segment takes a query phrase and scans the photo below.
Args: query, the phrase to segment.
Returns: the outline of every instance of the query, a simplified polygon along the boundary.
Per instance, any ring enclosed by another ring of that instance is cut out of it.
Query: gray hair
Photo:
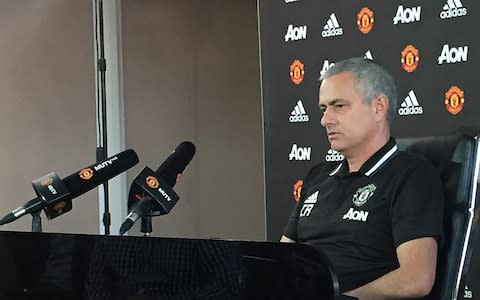
[[[327,70],[320,78],[320,81],[340,73],[347,72],[351,72],[354,76],[357,82],[357,90],[365,104],[370,104],[374,98],[384,94],[389,102],[387,114],[387,119],[389,122],[396,116],[397,100],[397,93],[395,83],[392,75],[384,68],[371,60],[363,58],[350,58],[338,62]]]

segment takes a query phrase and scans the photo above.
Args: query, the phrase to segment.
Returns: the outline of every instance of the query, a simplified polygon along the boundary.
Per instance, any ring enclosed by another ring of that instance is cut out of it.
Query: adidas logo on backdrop
[[[344,160],[344,156],[337,151],[333,150],[334,149],[329,149],[326,156],[325,155],[325,160],[328,161],[334,162],[336,161],[340,161]]]
[[[325,24],[324,29],[322,32],[322,36],[323,38],[343,35],[343,29],[339,24],[337,19],[334,13],[332,13],[327,21],[326,26]]]
[[[464,16],[467,15],[467,9],[462,5],[461,0],[447,0],[446,4],[443,6],[443,10],[440,13],[440,18],[442,19],[446,19]]]
[[[407,96],[402,103],[401,106],[398,111],[399,115],[418,115],[423,114],[423,107],[419,105],[419,103],[413,90],[410,90]]]
[[[292,111],[290,116],[289,119],[290,123],[304,122],[308,122],[309,121],[309,117],[305,110],[305,109],[301,100],[299,100]]]
[[[370,50],[369,50],[365,53],[364,58],[367,59],[372,60],[374,59],[372,54]]]
[[[335,64],[334,62],[330,63],[329,60],[325,60],[323,64],[322,70],[320,72],[321,77],[327,70]]]

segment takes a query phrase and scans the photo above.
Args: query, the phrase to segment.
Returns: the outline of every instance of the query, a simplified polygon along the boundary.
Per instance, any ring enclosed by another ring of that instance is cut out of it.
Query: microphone
[[[167,214],[176,203],[179,197],[172,188],[176,183],[178,175],[182,173],[193,157],[195,153],[195,146],[190,141],[184,141],[176,147],[174,151],[159,167],[155,173],[146,166],[142,171],[135,179],[131,186],[129,197],[129,206],[131,209],[125,220],[122,224],[118,234],[122,235],[128,231],[138,219],[148,213],[151,215],[160,215]]]
[[[65,178],[61,181],[68,191],[62,198],[54,200],[56,204],[61,201],[68,201],[85,193],[123,172],[136,165],[139,161],[138,157],[134,150],[128,149],[99,163],[83,168],[77,172]],[[0,221],[0,225],[3,225],[12,222],[26,214],[38,212],[38,211],[47,206],[52,207],[54,203],[47,203],[43,198],[34,198],[3,217]]]
[[[193,143],[188,141],[184,141],[178,145],[174,151],[158,168],[155,173],[159,176],[164,180],[166,184],[173,188],[176,183],[178,174],[181,174],[192,159],[195,153],[196,149]]]

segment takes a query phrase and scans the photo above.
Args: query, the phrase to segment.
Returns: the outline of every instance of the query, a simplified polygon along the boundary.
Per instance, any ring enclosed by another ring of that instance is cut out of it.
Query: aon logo
[[[393,21],[395,25],[399,23],[407,23],[416,22],[420,21],[421,15],[421,6],[416,7],[406,8],[404,9],[402,5],[400,5],[397,10],[396,16],[394,17]]]
[[[468,59],[468,46],[458,47],[452,47],[450,48],[448,44],[445,44],[442,49],[441,55],[438,58],[438,64],[443,64],[444,62],[449,63],[466,62]]]
[[[293,144],[292,149],[289,155],[289,160],[296,160],[305,161],[309,161],[311,156],[311,148],[309,147],[299,147],[295,144]]]
[[[285,36],[285,42],[291,41],[295,41],[308,38],[307,37],[307,26],[300,26],[296,27],[291,24],[291,25],[288,26],[286,35]]]
[[[369,212],[363,211],[359,211],[355,210],[352,208],[348,209],[350,210],[343,216],[344,221],[346,219],[350,220],[359,221],[366,222],[368,217]]]

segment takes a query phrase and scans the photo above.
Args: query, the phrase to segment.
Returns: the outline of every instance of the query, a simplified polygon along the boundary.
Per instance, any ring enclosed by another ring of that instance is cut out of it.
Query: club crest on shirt
[[[373,184],[368,184],[368,185],[357,189],[357,190],[353,196],[352,202],[358,207],[364,205],[373,194],[377,187]]]

